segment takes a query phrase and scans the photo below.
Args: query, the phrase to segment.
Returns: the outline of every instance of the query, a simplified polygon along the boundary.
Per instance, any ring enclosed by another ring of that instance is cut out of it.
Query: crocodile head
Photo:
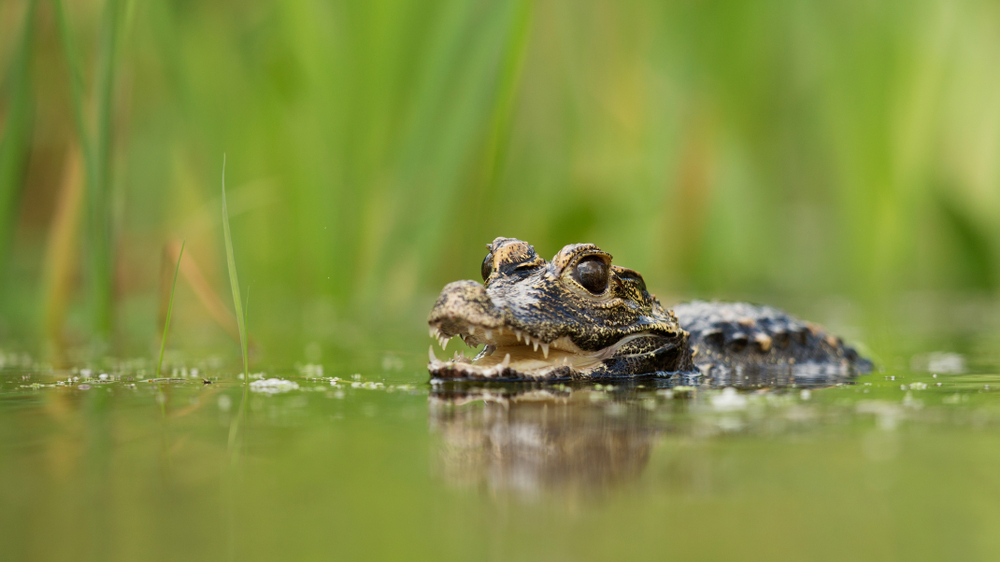
[[[687,333],[677,323],[676,317],[649,294],[639,273],[612,264],[612,256],[592,244],[567,245],[549,262],[539,257],[531,245],[512,238],[495,238],[482,264],[483,284],[470,280],[453,282],[444,287],[429,316],[430,333],[444,348],[452,337],[458,336],[471,347],[485,346],[473,359],[458,354],[447,362],[435,358],[432,345],[429,368],[434,380],[542,380],[647,375],[693,370]]]

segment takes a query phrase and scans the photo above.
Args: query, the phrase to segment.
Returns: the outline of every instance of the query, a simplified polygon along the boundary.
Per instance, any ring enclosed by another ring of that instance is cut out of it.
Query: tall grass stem
[[[0,271],[5,271],[4,265],[13,228],[16,219],[15,210],[21,189],[30,142],[31,100],[30,62],[31,58],[33,30],[37,1],[31,0],[25,12],[23,26],[17,49],[8,72],[3,82],[11,87],[10,104],[6,112],[6,119],[0,139]]]
[[[231,233],[225,187],[225,170],[226,160],[224,155],[223,162],[221,199],[222,203],[222,219],[228,270],[238,327],[239,331],[244,370],[244,382],[248,385],[249,379],[248,352],[248,343],[243,303],[240,290]]]
[[[123,3],[119,0],[107,0],[99,38],[99,46],[92,100],[95,105],[95,125],[92,131],[87,125],[86,101],[84,97],[83,73],[76,45],[71,35],[67,16],[61,0],[53,0],[58,32],[63,46],[70,75],[70,98],[79,141],[84,155],[87,180],[87,204],[89,211],[86,272],[89,281],[92,321],[96,337],[102,340],[110,338],[113,320],[113,242],[112,238],[113,204],[110,195],[110,156],[112,144],[112,121],[118,45],[121,36]]]
[[[173,277],[166,315],[157,367],[156,372],[156,378],[160,378],[161,371],[167,337],[169,330],[172,313],[172,309],[178,274],[181,261],[186,243],[187,242],[183,240],[178,256]]]
[[[240,428],[245,419],[249,385],[249,373],[248,342],[245,311],[240,291],[231,233],[225,187],[225,174],[226,158],[224,154],[223,160],[221,202],[222,200],[222,218],[228,269],[240,338],[241,349],[243,358],[243,394],[238,415],[231,423],[228,444],[231,454],[231,463],[235,465],[239,458],[239,448],[237,442]]]

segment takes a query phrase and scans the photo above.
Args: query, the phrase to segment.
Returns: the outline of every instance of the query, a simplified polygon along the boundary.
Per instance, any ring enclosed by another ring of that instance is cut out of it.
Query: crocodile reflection
[[[609,393],[592,389],[569,389],[562,387],[466,387],[454,389],[435,388],[430,397],[430,421],[432,430],[441,437],[438,471],[444,481],[456,486],[532,494],[547,490],[589,494],[609,489],[639,477],[648,463],[655,438],[665,428],[656,426],[649,402],[635,398],[635,393]]]
[[[654,445],[670,434],[700,438],[733,431],[774,431],[811,421],[800,410],[773,408],[768,416],[760,416],[761,408],[793,404],[801,389],[827,386],[850,381],[841,374],[797,369],[770,370],[766,372],[735,370],[716,377],[695,377],[666,381],[658,379],[610,388],[582,383],[561,386],[541,383],[452,383],[433,386],[429,399],[430,426],[440,439],[436,470],[441,479],[453,486],[484,489],[494,493],[508,491],[531,496],[548,490],[569,495],[597,495],[640,477],[649,462]],[[758,404],[755,414],[734,422],[732,406]],[[740,396],[714,390],[722,387],[742,389]],[[692,399],[676,399],[680,396],[696,397]]]

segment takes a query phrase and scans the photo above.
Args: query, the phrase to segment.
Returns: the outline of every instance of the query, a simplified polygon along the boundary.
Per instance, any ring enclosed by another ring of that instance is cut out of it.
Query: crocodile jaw
[[[588,352],[581,350],[566,336],[549,343],[544,343],[526,334],[517,333],[510,337],[507,331],[491,330],[479,335],[478,339],[485,343],[482,351],[474,358],[469,358],[457,351],[452,359],[443,361],[436,357],[432,345],[430,349],[428,369],[435,380],[467,379],[480,380],[537,380],[571,378],[582,375],[601,365],[601,361],[609,354],[604,351]],[[438,338],[444,349],[449,338],[432,327],[432,336]],[[475,326],[466,334],[462,334],[462,339],[468,341],[475,332]]]
[[[501,327],[490,329],[469,324],[457,334],[470,348],[473,341],[484,344],[483,350],[472,359],[457,350],[450,360],[438,359],[431,345],[428,368],[434,381],[457,380],[549,380],[583,377],[602,365],[605,360],[616,355],[624,344],[639,338],[655,336],[651,333],[638,333],[628,335],[611,345],[595,351],[586,351],[580,348],[566,335],[547,343],[524,332]],[[445,349],[452,336],[445,335],[438,326],[431,325],[430,334]]]
[[[443,361],[438,359],[431,348],[428,369],[434,379],[486,379],[493,380],[569,378],[581,375],[594,369],[613,351],[600,350],[588,352],[581,349],[567,336],[562,336],[548,342],[517,323],[506,308],[497,306],[482,285],[472,281],[459,281],[445,286],[429,318],[430,334],[445,350],[450,339],[457,336],[470,347],[484,346],[482,351],[473,359],[457,352],[451,360]]]

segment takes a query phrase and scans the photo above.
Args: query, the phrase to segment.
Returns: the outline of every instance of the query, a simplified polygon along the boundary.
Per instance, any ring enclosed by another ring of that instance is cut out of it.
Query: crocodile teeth
[[[429,359],[431,364],[438,362],[438,360],[435,355],[433,351],[433,345],[429,346]]]
[[[436,326],[432,326],[429,330],[430,337],[435,338],[438,342],[442,349],[446,349],[448,341],[450,341],[451,336],[447,336],[442,332],[440,328]]]
[[[539,343],[537,340],[532,340],[531,342],[534,351],[537,351]]]
[[[469,329],[469,335],[473,335],[475,334],[476,330],[475,326],[470,325],[468,331]]]
[[[492,339],[492,331],[488,329],[484,331],[486,332],[485,333],[486,339]]]
[[[511,354],[507,353],[504,358],[500,365],[501,367],[501,371],[505,370],[509,367],[510,361],[510,355]]]
[[[549,344],[545,343],[542,343],[541,345],[544,357],[547,359],[548,358],[549,350]]]
[[[522,336],[521,332],[516,330],[515,333],[516,337],[518,342],[520,342]]]

